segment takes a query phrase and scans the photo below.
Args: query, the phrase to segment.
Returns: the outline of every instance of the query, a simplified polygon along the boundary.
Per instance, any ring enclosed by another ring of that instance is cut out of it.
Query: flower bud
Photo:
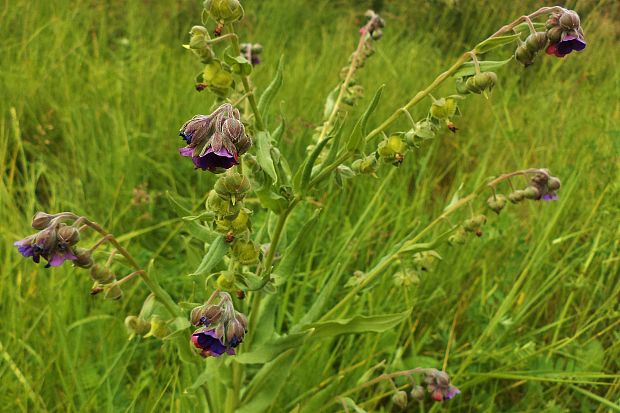
[[[526,47],[530,53],[534,54],[545,48],[548,40],[546,32],[537,32],[531,34],[526,38],[525,43]]]
[[[520,202],[524,199],[525,199],[525,191],[521,190],[514,190],[516,191],[512,192],[508,195],[508,199],[509,199],[511,203],[516,204]]]
[[[526,44],[523,44],[518,47],[517,48],[515,52],[515,59],[526,67],[531,65],[533,62],[534,57],[535,53],[531,52],[528,48]]]
[[[103,285],[108,284],[114,281],[116,277],[110,270],[109,268],[96,264],[90,268],[90,275],[92,279],[98,283]]]
[[[239,312],[235,311],[235,315],[228,323],[226,330],[226,341],[232,348],[236,347],[243,341],[245,334],[247,330],[247,326],[248,322],[246,316]]]
[[[75,265],[82,268],[89,268],[93,266],[94,262],[90,250],[82,248],[75,248],[73,252],[76,258],[77,259],[73,260],[74,264]]]
[[[577,29],[580,25],[580,19],[577,13],[571,10],[567,10],[559,17],[559,23],[562,28],[566,30]]]
[[[459,227],[458,227],[454,234],[451,235],[448,239],[448,243],[453,246],[456,245],[461,245],[465,243],[466,241],[466,233],[465,229],[461,226]]]
[[[557,27],[550,28],[546,33],[548,38],[551,43],[556,43],[560,41],[563,33],[563,29],[561,27],[557,26]]]
[[[546,21],[545,26],[548,30],[559,25],[559,19],[561,15],[561,13],[554,13],[549,16],[547,21]]]
[[[474,75],[466,80],[466,86],[469,91],[473,93],[479,94],[484,91],[487,90],[491,91],[495,84],[496,84],[497,78],[496,74],[493,72],[485,72]]]
[[[401,390],[395,393],[392,397],[392,402],[398,407],[402,409],[406,408],[408,401],[408,397],[406,392]]]
[[[171,333],[165,321],[160,316],[154,315],[150,320],[150,324],[151,328],[146,336],[153,336],[159,339],[163,339]]]
[[[145,320],[139,317],[131,315],[125,318],[125,326],[127,330],[130,334],[140,335],[144,335],[148,333],[151,328],[151,324]]]
[[[241,210],[242,204],[241,202],[236,202],[233,204],[230,199],[219,196],[215,190],[211,190],[208,197],[206,202],[206,206],[207,210],[214,212],[216,215],[224,217],[236,216],[239,212]]]
[[[529,185],[525,190],[523,190],[524,197],[528,199],[539,199],[541,195],[540,190],[534,186]]]
[[[423,386],[418,385],[414,385],[410,393],[411,398],[415,400],[421,401],[425,399],[426,392]]]
[[[234,259],[242,265],[251,265],[257,263],[259,258],[260,249],[258,245],[254,242],[250,240],[248,241],[239,239],[234,242],[231,251],[232,255]]]
[[[404,287],[406,288],[411,287],[420,283],[420,279],[417,271],[410,269],[404,269],[394,274],[394,284],[398,287]]]
[[[113,300],[117,300],[121,299],[123,294],[121,289],[119,285],[113,284],[107,284],[109,285],[103,287],[105,292],[104,295],[104,299]]]
[[[486,216],[481,214],[479,214],[463,222],[463,227],[466,231],[473,232],[477,232],[480,228],[480,227],[486,223]]]
[[[57,234],[60,239],[70,246],[75,245],[79,241],[80,237],[79,231],[76,227],[64,225],[58,229]]]
[[[497,214],[499,214],[501,210],[505,207],[507,202],[507,198],[504,195],[500,194],[496,194],[498,195],[493,195],[487,199],[487,204],[489,208]]]
[[[378,165],[376,157],[372,155],[370,155],[360,159],[358,159],[352,163],[351,167],[354,172],[358,173],[367,174],[371,174],[376,172]]]
[[[195,307],[191,312],[190,319],[193,325],[198,326],[203,325],[207,326],[211,324],[217,323],[220,319],[222,312],[220,306],[212,304],[206,305]]]
[[[470,92],[467,87],[466,84],[466,78],[461,77],[456,80],[455,85],[455,86],[457,93],[462,94],[469,94]]]
[[[216,282],[217,287],[223,290],[229,290],[233,288],[235,284],[235,276],[234,272],[230,271],[223,271],[217,279]]]
[[[33,228],[38,230],[42,230],[48,227],[51,221],[54,217],[53,215],[48,214],[44,212],[37,212],[32,219],[32,226]]]
[[[219,22],[228,23],[239,20],[244,17],[244,12],[243,8],[238,0],[205,0],[203,4],[204,8],[215,21]]]
[[[235,172],[233,173],[229,173],[220,177],[216,182],[214,186],[215,192],[222,198],[229,198],[233,197],[238,200],[242,200],[250,189],[250,182],[248,178],[241,174]]]
[[[547,182],[547,186],[549,190],[554,191],[558,190],[561,186],[561,182],[559,178],[550,176]]]

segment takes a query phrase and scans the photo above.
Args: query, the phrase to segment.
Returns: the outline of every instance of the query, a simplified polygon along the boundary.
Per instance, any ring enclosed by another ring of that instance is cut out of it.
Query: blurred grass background
[[[325,411],[340,409],[328,401],[354,387],[364,372],[383,359],[390,368],[441,367],[452,328],[455,333],[446,367],[463,393],[447,404],[420,406],[420,411],[499,411],[598,412],[618,410],[619,387],[620,205],[618,198],[620,141],[619,3],[593,0],[565,2],[580,13],[588,45],[583,53],[558,59],[541,56],[526,70],[514,63],[498,71],[499,81],[489,100],[474,95],[462,104],[457,135],[443,134],[430,145],[410,156],[399,169],[382,168],[379,179],[361,177],[341,190],[331,187],[315,234],[325,234],[305,246],[295,274],[291,274],[282,295],[277,320],[284,330],[302,317],[328,279],[339,279],[334,301],[353,271],[370,267],[401,236],[437,216],[461,183],[469,190],[488,176],[526,167],[547,167],[564,182],[558,203],[511,205],[487,224],[484,236],[457,248],[442,248],[443,261],[412,290],[396,288],[389,273],[342,314],[380,314],[414,308],[411,318],[402,328],[383,335],[345,336],[304,350],[284,388],[273,389],[271,411],[289,411],[327,385]],[[193,114],[209,112],[213,98],[193,90],[193,79],[201,65],[182,47],[190,27],[201,22],[199,1],[11,1],[0,4],[0,155],[3,173],[0,183],[0,378],[2,411],[189,411],[201,397],[184,393],[190,379],[201,368],[182,365],[168,348],[155,340],[128,341],[123,325],[124,316],[137,313],[147,292],[139,282],[127,288],[122,302],[107,302],[89,296],[89,276],[68,266],[47,271],[21,259],[11,244],[28,233],[33,212],[71,210],[93,218],[118,235],[144,264],[155,257],[153,272],[177,300],[202,301],[202,283],[186,277],[202,256],[202,246],[187,234],[164,194],[176,193],[198,209],[214,177],[195,171],[177,154],[179,126]],[[451,1],[245,1],[246,19],[238,26],[243,40],[264,44],[263,61],[253,76],[258,90],[269,82],[280,54],[285,56],[284,86],[277,98],[288,127],[280,149],[298,166],[322,113],[324,96],[338,83],[338,73],[356,44],[358,23],[365,8],[374,6],[387,21],[385,35],[359,77],[367,92],[361,108],[380,84],[387,84],[373,123],[390,114],[466,50],[511,20],[540,6],[541,2]],[[389,386],[384,384],[350,396],[369,411],[390,411]],[[309,206],[292,217],[290,235],[309,217]],[[414,118],[424,116],[428,102],[417,106]],[[434,96],[453,94],[449,84]],[[374,196],[383,184],[387,196]]]

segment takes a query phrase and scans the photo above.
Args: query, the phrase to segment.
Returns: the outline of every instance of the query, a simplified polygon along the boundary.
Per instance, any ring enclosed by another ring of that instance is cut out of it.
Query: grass
[[[344,335],[281,354],[267,380],[270,390],[255,396],[270,411],[339,411],[336,396],[347,395],[368,411],[390,411],[392,388],[386,382],[357,392],[356,387],[383,372],[416,367],[446,367],[463,393],[447,404],[419,406],[420,411],[618,411],[620,402],[619,349],[620,243],[619,163],[620,147],[620,77],[616,44],[620,9],[614,1],[567,2],[580,12],[589,46],[584,53],[564,59],[541,58],[526,71],[514,63],[498,71],[499,82],[489,101],[477,96],[466,100],[455,136],[446,133],[406,159],[401,168],[382,167],[378,179],[363,176],[339,189],[331,184],[315,197],[324,207],[309,239],[300,248],[299,259],[273,304],[277,329],[285,332],[301,320],[320,294],[327,290],[328,309],[347,293],[346,281],[355,271],[371,268],[405,233],[422,228],[439,215],[457,188],[472,190],[489,176],[525,167],[547,167],[564,182],[558,203],[525,203],[490,218],[481,237],[454,248],[440,247],[443,260],[412,289],[395,288],[392,267],[340,311],[339,318],[413,310],[407,321],[385,334]],[[225,398],[224,380],[230,368],[220,360],[182,364],[172,346],[154,339],[128,341],[122,322],[127,314],[136,314],[148,292],[139,281],[126,287],[123,301],[111,302],[89,296],[90,280],[84,273],[67,266],[49,271],[21,259],[11,243],[29,233],[29,221],[34,212],[70,210],[93,218],[119,236],[145,266],[152,258],[152,273],[178,301],[204,301],[203,280],[187,277],[205,253],[166,199],[167,190],[198,211],[214,177],[194,171],[177,154],[179,126],[193,114],[208,112],[213,98],[193,90],[192,79],[201,67],[181,46],[191,25],[199,23],[200,2],[95,1],[78,3],[15,0],[1,5],[0,86],[0,233],[2,265],[0,272],[0,354],[1,406],[8,411],[203,411],[208,387],[211,401]],[[264,62],[256,71],[255,84],[262,90],[272,77],[278,57],[285,54],[284,87],[277,98],[282,114],[267,119],[272,129],[283,116],[288,126],[280,147],[294,167],[300,163],[323,112],[323,97],[338,83],[337,75],[355,46],[358,14],[366,8],[351,2],[247,1],[242,37],[265,45]],[[504,24],[540,5],[536,2],[437,2],[418,2],[413,8],[387,1],[382,12],[388,23],[377,51],[359,75],[366,92],[357,114],[381,83],[387,84],[381,104],[370,123],[376,125],[467,50]],[[315,209],[307,203],[293,214],[286,229],[289,242]],[[204,368],[211,379],[193,390],[187,390]],[[414,118],[424,116],[428,102],[417,106]],[[435,96],[453,93],[446,85]]]

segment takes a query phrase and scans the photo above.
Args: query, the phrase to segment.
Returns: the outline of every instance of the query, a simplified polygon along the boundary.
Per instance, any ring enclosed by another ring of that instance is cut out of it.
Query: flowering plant
[[[122,297],[121,285],[139,276],[151,292],[139,313],[125,318],[128,334],[172,341],[183,361],[194,365],[206,357],[206,375],[196,376],[193,389],[216,381],[226,388],[226,399],[205,398],[209,411],[264,411],[269,404],[255,395],[269,391],[266,378],[277,365],[290,363],[303,344],[340,335],[387,331],[404,321],[411,312],[387,314],[356,314],[349,318],[336,318],[346,313],[346,306],[389,269],[398,268],[394,281],[399,287],[416,285],[423,271],[430,271],[440,258],[437,249],[446,244],[454,246],[466,242],[471,233],[481,237],[488,220],[476,202],[486,193],[486,208],[499,215],[509,203],[556,200],[562,183],[545,168],[529,168],[491,177],[467,196],[455,195],[444,211],[424,228],[392,243],[390,250],[373,268],[355,273],[341,290],[330,283],[299,323],[276,331],[273,305],[295,262],[298,244],[310,233],[320,208],[293,239],[286,240],[288,219],[303,205],[314,205],[313,196],[328,185],[341,186],[361,175],[379,175],[382,169],[400,166],[407,158],[446,131],[458,133],[456,121],[462,114],[458,103],[475,93],[488,96],[500,81],[495,71],[513,60],[488,61],[481,58],[492,50],[516,45],[513,58],[525,66],[533,64],[540,51],[560,58],[587,46],[577,13],[558,7],[545,7],[511,22],[458,58],[453,65],[371,130],[371,117],[380,102],[383,86],[377,90],[360,118],[351,123],[347,117],[364,94],[356,76],[375,51],[375,43],[382,38],[386,21],[374,11],[367,11],[356,48],[327,100],[326,110],[303,163],[291,166],[279,148],[286,125],[272,125],[271,105],[282,83],[282,68],[286,61],[281,59],[273,80],[259,97],[250,79],[254,70],[260,70],[262,48],[259,44],[241,43],[234,24],[245,16],[239,0],[206,0],[200,26],[191,27],[188,48],[204,65],[195,80],[196,91],[214,94],[220,100],[207,114],[198,114],[181,125],[179,132],[184,145],[178,154],[193,160],[179,165],[190,172],[218,174],[216,183],[206,196],[206,209],[197,215],[184,217],[204,235],[208,249],[192,276],[204,278],[206,290],[202,303],[183,303],[174,299],[116,238],[91,219],[69,212],[36,214],[31,225],[38,232],[14,243],[19,253],[37,263],[43,258],[52,268],[70,260],[77,267],[88,269],[94,284],[90,293],[114,300]],[[407,407],[410,399],[446,401],[461,393],[445,370],[445,362],[441,369],[415,367],[408,370],[393,371],[365,381],[355,391],[389,381],[394,387],[390,394],[394,406]],[[132,272],[119,279],[110,259],[96,263],[96,250],[110,244],[112,257],[119,253]],[[348,408],[362,409],[346,394],[332,396],[332,402]],[[441,97],[431,95],[440,85],[453,80],[455,93]],[[428,99],[428,112],[423,118],[415,120],[410,110]],[[95,231],[98,239],[89,248],[81,248],[87,231]],[[393,383],[396,377],[408,377],[409,394]],[[406,130],[397,130],[393,124],[402,116],[410,123]],[[521,189],[513,182],[518,176],[527,180]],[[547,24],[534,23],[535,18],[548,16]],[[416,383],[416,375],[422,374],[425,386]],[[257,232],[253,226],[253,220],[264,223]],[[219,368],[217,377],[211,374],[216,362]],[[247,202],[254,196],[259,206]],[[471,213],[458,216],[467,207]],[[456,225],[448,219],[457,216]],[[500,191],[506,185],[507,195]]]

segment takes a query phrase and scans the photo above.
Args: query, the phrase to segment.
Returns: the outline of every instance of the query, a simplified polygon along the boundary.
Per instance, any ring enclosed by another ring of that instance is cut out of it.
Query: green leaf
[[[481,72],[493,71],[509,63],[513,59],[513,55],[511,57],[503,61],[480,61],[479,63]],[[455,73],[453,77],[457,78],[462,77],[471,76],[476,73],[475,67],[473,62],[467,62],[462,65]]]
[[[165,193],[168,200],[173,208],[177,213],[179,217],[183,217],[188,215],[192,215],[192,212],[190,208],[184,205],[171,194],[170,191],[166,191]]]
[[[278,182],[277,181],[277,176],[274,163],[271,154],[271,138],[268,132],[264,131],[258,131],[255,137],[256,148],[257,154],[257,161],[259,165],[271,178],[274,183]]]
[[[298,263],[301,256],[302,246],[309,238],[312,231],[316,226],[315,223],[321,211],[317,209],[312,216],[303,226],[293,241],[286,248],[282,254],[282,258],[272,275],[276,281],[276,286],[282,284],[293,272],[295,268],[295,264]]]
[[[185,317],[176,317],[167,324],[171,332],[162,339],[165,340],[169,340],[181,335],[187,336],[187,330],[191,325],[190,321]]]
[[[210,246],[202,261],[196,270],[191,275],[201,275],[209,272],[221,261],[228,251],[229,245],[222,236],[219,236]]]
[[[288,206],[289,202],[286,198],[272,191],[270,187],[267,187],[255,192],[263,206],[266,207],[275,213],[278,214],[285,210]]]
[[[313,151],[310,155],[306,161],[301,175],[300,186],[300,190],[303,192],[307,187],[310,181],[311,176],[314,165],[321,152],[325,146],[334,136],[328,136],[316,145]]]
[[[225,62],[231,66],[233,73],[241,75],[246,76],[250,75],[252,70],[252,66],[245,57],[240,55],[238,56],[232,56],[225,52],[224,57]]]
[[[300,347],[312,333],[311,329],[301,332],[289,334],[266,341],[264,344],[255,346],[253,350],[249,352],[241,354],[235,357],[235,362],[242,364],[261,364],[269,362],[287,350]]]
[[[340,147],[340,143],[343,129],[344,121],[338,121],[334,126],[330,132],[330,136],[333,136],[334,140],[330,148],[330,150],[324,161],[321,163],[324,165],[330,165],[336,158],[338,151]]]
[[[367,123],[369,118],[375,110],[378,105],[383,90],[385,86],[385,83],[378,88],[373,97],[371,101],[362,115],[356,124],[350,136],[346,146],[347,150],[355,150],[359,148],[363,142],[363,138],[367,135]]]
[[[360,315],[347,319],[340,319],[310,324],[304,327],[304,329],[313,329],[312,340],[325,338],[342,334],[349,334],[374,332],[378,333],[386,331],[396,326],[409,316],[410,310],[399,313],[389,314],[374,316],[364,316]]]
[[[339,85],[331,91],[330,92],[327,97],[324,106],[324,118],[327,119],[330,115],[334,107],[336,99],[340,89],[340,85]]]
[[[515,34],[495,37],[486,39],[486,40],[478,44],[475,48],[475,53],[485,53],[491,50],[513,42],[519,38],[520,38],[520,32]]]
[[[341,399],[350,411],[357,413],[367,413],[367,411],[357,405],[354,400],[348,397],[346,397]]]
[[[282,74],[283,68],[283,56],[281,56],[279,60],[277,68],[276,73],[272,81],[265,90],[259,99],[258,106],[259,112],[263,118],[265,118],[269,107],[273,99],[279,90],[283,82],[283,78]]]

